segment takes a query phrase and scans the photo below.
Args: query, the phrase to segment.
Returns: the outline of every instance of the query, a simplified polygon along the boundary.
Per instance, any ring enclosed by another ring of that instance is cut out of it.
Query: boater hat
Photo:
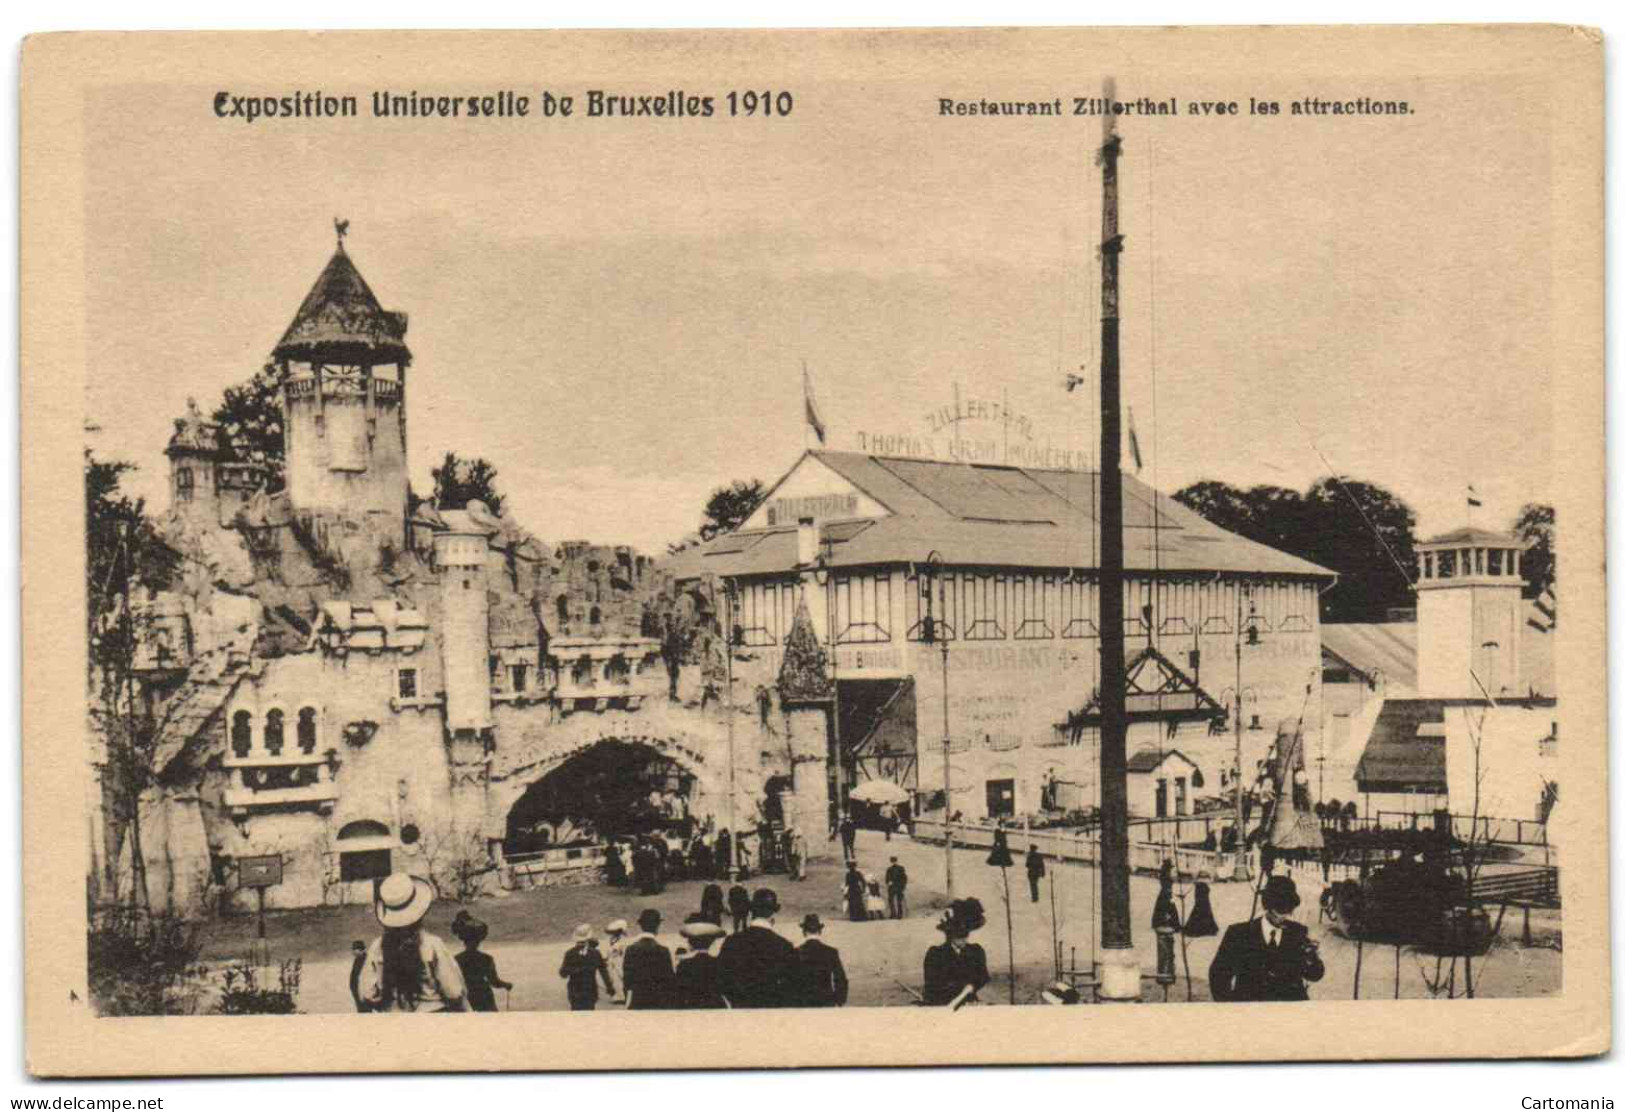
[[[697,944],[706,943],[727,933],[720,925],[712,923],[706,920],[697,920],[685,923],[679,930],[681,936]]]
[[[627,931],[628,925],[624,919],[616,919],[606,925],[605,929],[607,933],[617,934],[615,933],[623,934]]]
[[[581,924],[573,931],[573,939],[576,943],[587,941],[592,939],[594,935],[593,928],[588,924]]]
[[[384,928],[400,928],[409,927],[421,921],[435,900],[435,889],[430,881],[398,871],[386,877],[378,886],[374,907],[376,919]]]

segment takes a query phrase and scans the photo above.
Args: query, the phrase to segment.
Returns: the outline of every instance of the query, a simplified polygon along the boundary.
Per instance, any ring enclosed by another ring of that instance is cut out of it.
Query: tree
[[[1530,503],[1524,505],[1517,514],[1512,527],[1514,534],[1528,546],[1522,554],[1521,565],[1526,585],[1525,597],[1537,597],[1555,583],[1555,509],[1547,504]]]
[[[1187,486],[1173,495],[1175,500],[1221,528],[1336,571],[1340,575],[1336,586],[1322,596],[1322,619],[1329,621],[1379,621],[1386,618],[1389,608],[1414,606],[1414,513],[1400,498],[1380,486],[1354,479],[1329,477],[1315,481],[1303,494],[1287,488],[1265,485],[1244,489],[1210,479]]]
[[[236,458],[242,461],[260,463],[265,469],[267,490],[274,493],[285,486],[284,417],[281,404],[282,375],[276,364],[267,364],[247,382],[226,389],[221,402],[215,409],[211,418],[221,429]]]
[[[707,540],[739,528],[761,502],[766,492],[764,483],[759,479],[735,480],[727,486],[716,488],[711,494],[703,509],[704,519],[700,527],[701,538]]]
[[[1299,526],[1307,540],[1303,556],[1340,573],[1338,584],[1322,597],[1323,617],[1329,621],[1385,621],[1390,608],[1406,608],[1415,606],[1414,584],[1418,562],[1414,548],[1415,513],[1402,499],[1378,485],[1347,478],[1323,478],[1312,485],[1305,496],[1305,511]]]
[[[142,649],[151,634],[146,611],[137,596],[168,587],[180,562],[146,514],[144,500],[128,498],[119,489],[122,476],[135,469],[129,463],[97,461],[87,450],[85,457],[89,702],[90,717],[102,743],[101,780],[111,825],[129,837],[132,867],[131,907],[150,909],[141,832],[141,800],[156,781],[156,758],[169,716],[149,699],[139,672]]]
[[[465,459],[448,450],[440,467],[430,470],[434,485],[432,497],[435,508],[443,510],[462,509],[471,501],[477,500],[485,504],[492,514],[500,516],[504,498],[495,488],[497,469],[484,458]]]

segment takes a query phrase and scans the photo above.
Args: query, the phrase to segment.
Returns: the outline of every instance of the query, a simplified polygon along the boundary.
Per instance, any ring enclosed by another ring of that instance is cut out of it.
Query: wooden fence
[[[1143,840],[1143,825],[1137,824],[1142,831],[1142,840],[1136,840],[1131,828],[1130,866],[1135,872],[1158,873],[1164,860],[1172,861],[1179,875],[1192,878],[1204,873],[1214,881],[1228,881],[1234,876],[1237,854],[1179,848],[1176,843]],[[1099,830],[1086,831],[1006,828],[1006,834],[1012,853],[1018,857],[1035,844],[1043,855],[1056,860],[1091,863],[1099,861]],[[957,823],[952,826],[953,845],[969,849],[992,849],[994,827]],[[914,822],[914,840],[941,846],[945,839],[944,824],[938,820],[919,819]]]

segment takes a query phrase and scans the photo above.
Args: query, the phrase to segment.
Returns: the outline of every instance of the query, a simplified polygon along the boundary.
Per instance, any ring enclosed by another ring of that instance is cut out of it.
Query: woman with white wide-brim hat
[[[374,1012],[458,1012],[467,1010],[467,990],[454,954],[440,937],[422,929],[422,921],[435,900],[435,889],[429,880],[395,872],[378,884],[374,906],[375,915],[384,932],[369,948],[361,981],[362,996]]]

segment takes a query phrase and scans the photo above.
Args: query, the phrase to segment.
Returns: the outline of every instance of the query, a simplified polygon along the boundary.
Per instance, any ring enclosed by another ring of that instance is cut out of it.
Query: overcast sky
[[[653,552],[694,527],[709,489],[734,477],[776,478],[804,448],[799,367],[808,362],[835,448],[856,448],[858,432],[927,436],[926,414],[953,392],[1007,398],[1041,442],[1094,454],[1099,196],[1096,120],[973,121],[937,119],[935,96],[985,91],[898,82],[889,86],[803,86],[791,120],[741,123],[640,121],[590,126],[361,120],[227,126],[209,119],[210,89],[162,87],[123,89],[88,106],[88,411],[95,450],[141,464],[135,487],[163,505],[164,445],[189,394],[206,407],[261,365],[333,250],[333,216],[352,220],[348,250],[384,306],[410,314],[409,432],[413,485],[426,491],[429,467],[447,448],[490,458],[513,513],[542,538],[628,542]],[[1551,496],[1549,151],[1539,114],[1518,110],[1532,90],[1508,84],[1445,88],[1416,83],[1399,90],[1421,109],[1407,120],[1129,120],[1123,125],[1124,387],[1145,454],[1144,477],[1168,491],[1200,478],[1302,487],[1333,467],[1389,487],[1417,509],[1423,535],[1463,524],[1469,482],[1485,496],[1479,524],[1505,524],[1521,503]],[[1089,388],[1068,395],[1061,376],[1083,364]],[[1306,91],[1281,84],[1260,91],[1286,99]]]

